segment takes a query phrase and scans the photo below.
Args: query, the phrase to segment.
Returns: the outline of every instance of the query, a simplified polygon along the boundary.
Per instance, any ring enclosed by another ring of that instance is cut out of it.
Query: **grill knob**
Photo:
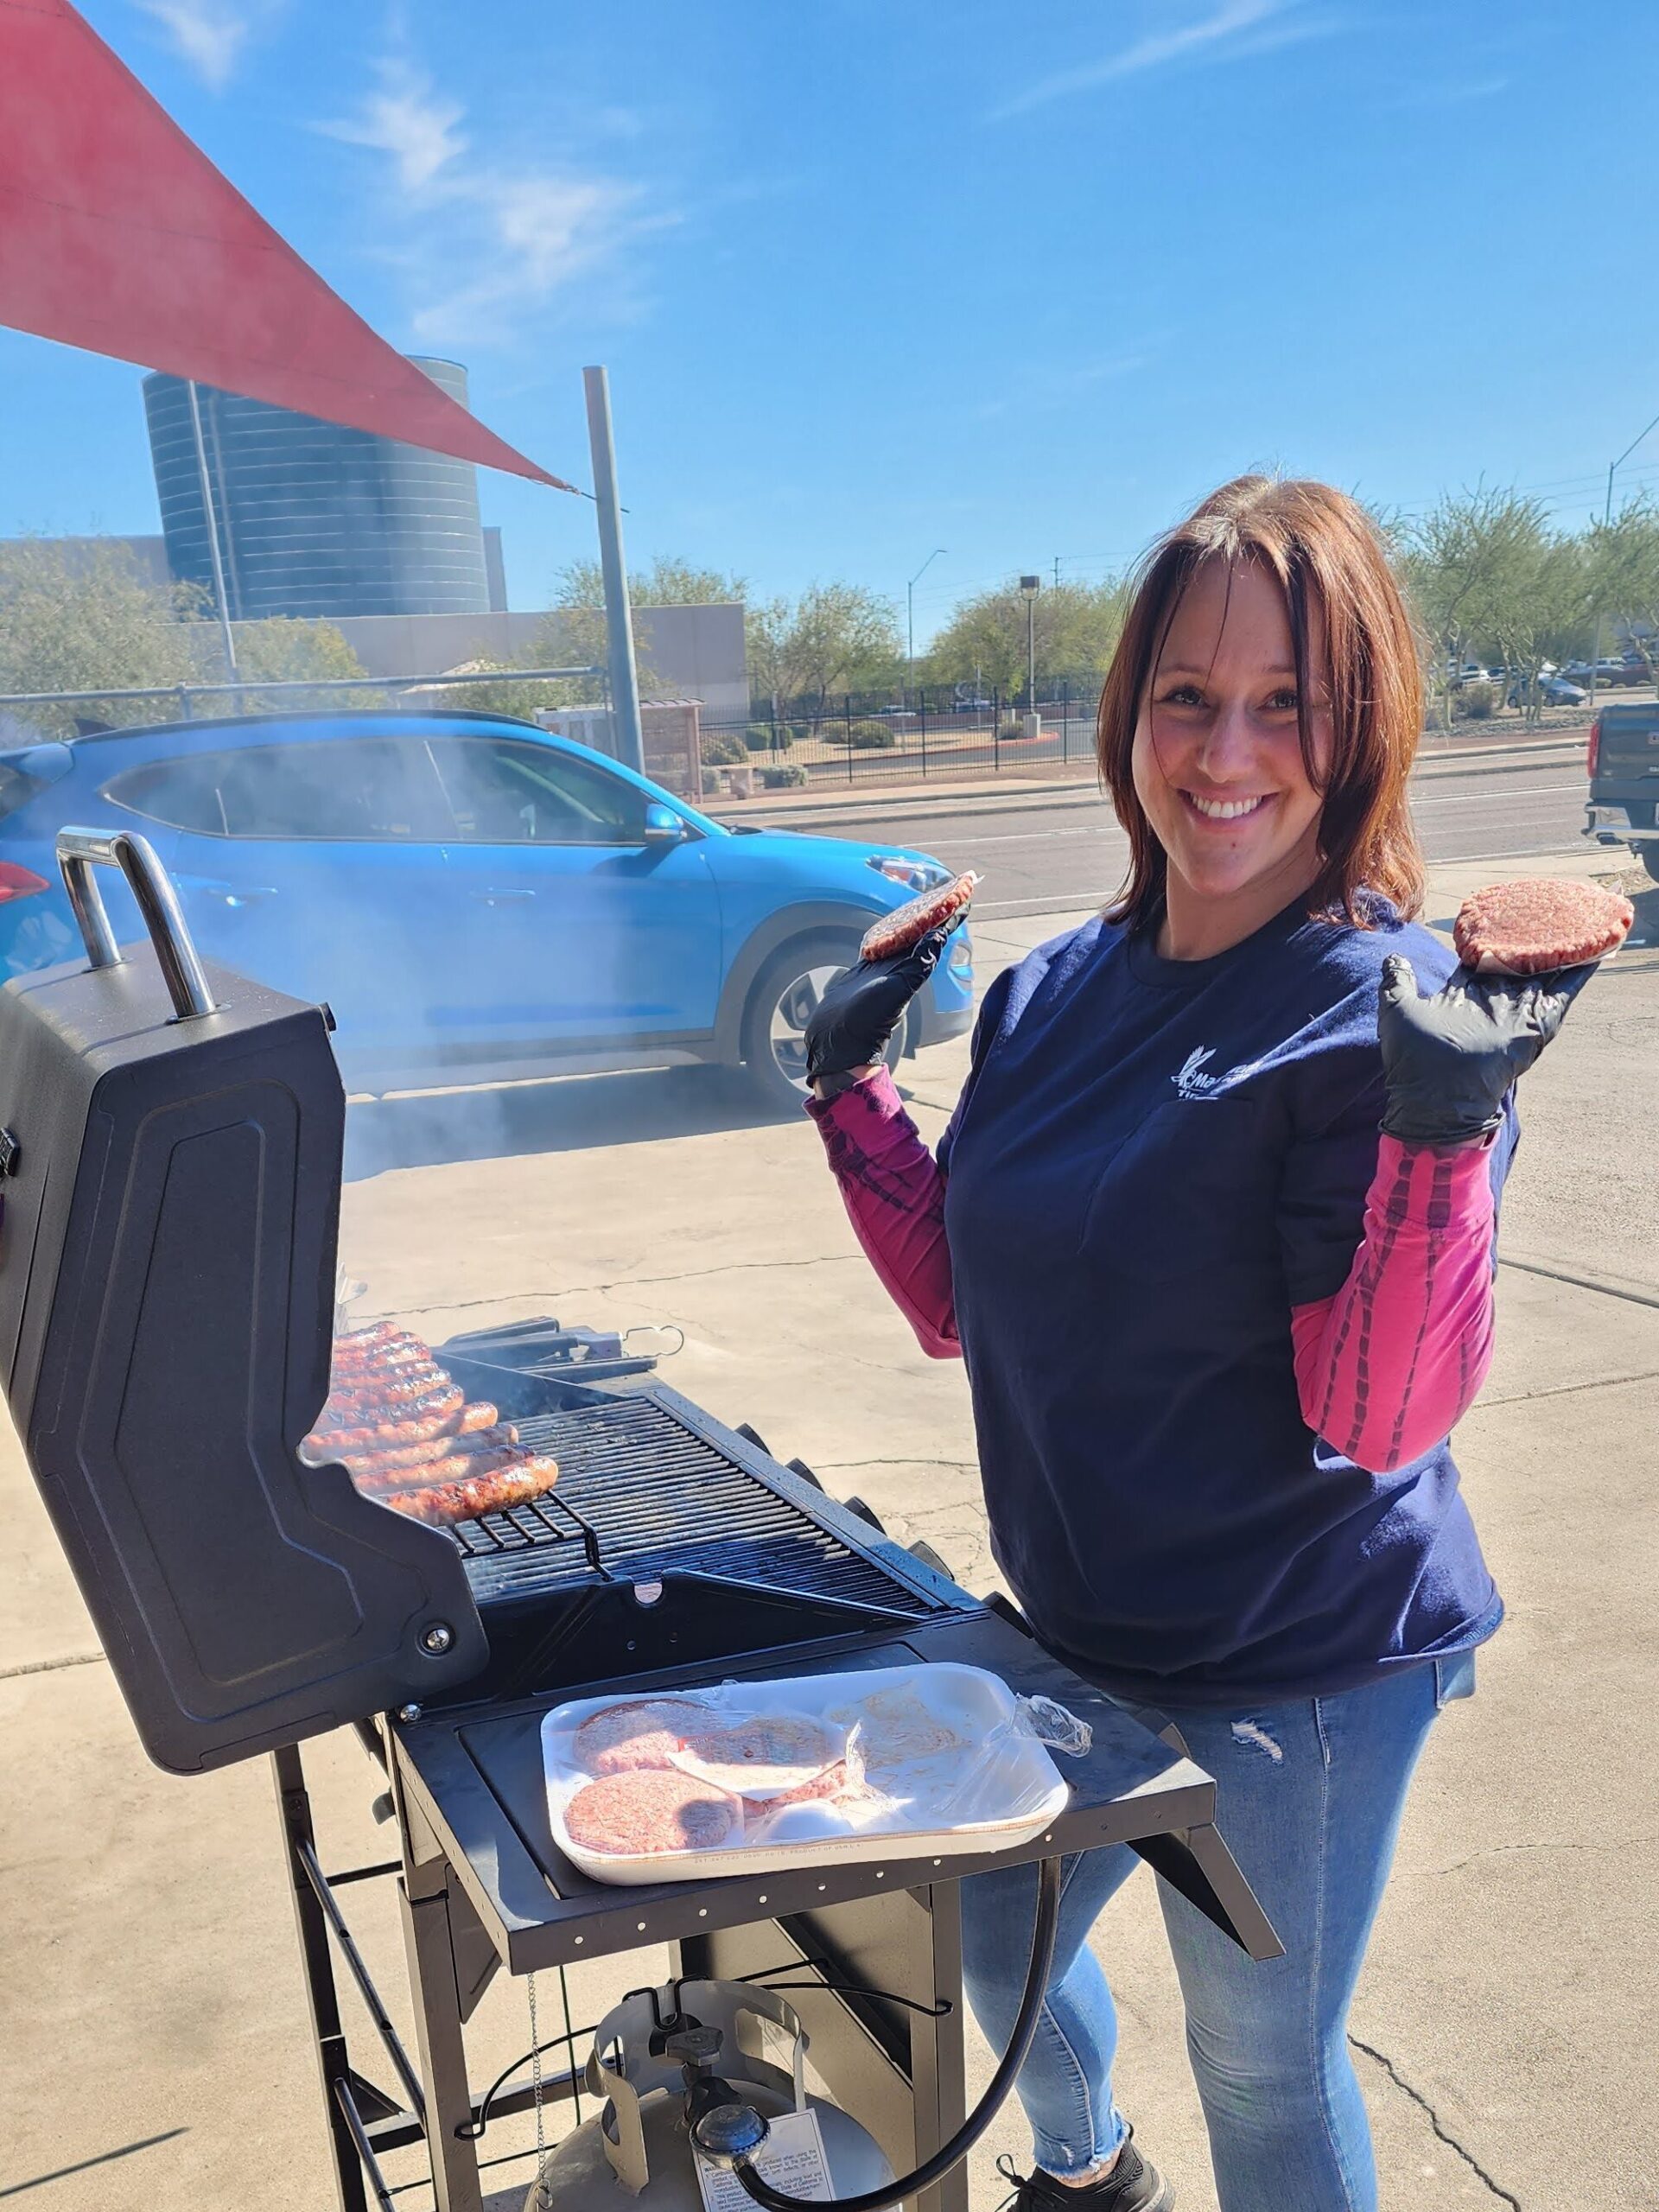
[[[435,1621],[428,1624],[420,1633],[419,1641],[422,1649],[430,1656],[442,1656],[451,1649],[454,1642],[454,1631],[448,1624],[440,1621]]]

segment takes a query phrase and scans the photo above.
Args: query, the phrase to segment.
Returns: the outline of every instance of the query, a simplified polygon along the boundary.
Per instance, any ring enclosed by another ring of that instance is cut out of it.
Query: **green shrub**
[[[1495,683],[1476,681],[1465,684],[1454,695],[1457,710],[1463,718],[1475,720],[1489,719],[1496,713],[1499,702],[1499,689]]]
[[[701,744],[702,759],[704,765],[711,766],[745,765],[748,759],[748,748],[742,739],[721,733],[709,733],[702,735]]]
[[[787,763],[778,766],[764,767],[759,771],[760,781],[765,789],[778,789],[806,785],[808,779],[806,769],[798,763]]]
[[[749,725],[746,733],[745,741],[748,752],[754,753],[786,751],[792,746],[793,736],[790,727],[756,722]]]
[[[847,723],[823,725],[822,734],[827,743],[858,750],[889,749],[897,745],[896,734],[890,722],[874,718]]]

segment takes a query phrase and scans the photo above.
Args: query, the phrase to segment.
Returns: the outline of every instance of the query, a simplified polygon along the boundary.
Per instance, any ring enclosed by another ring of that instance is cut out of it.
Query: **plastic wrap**
[[[1051,1752],[1082,1756],[1091,1742],[1089,1726],[1049,1699],[1021,1700],[995,1675],[964,1665],[921,1665],[571,1701],[545,1716],[542,1738],[553,1837],[569,1859],[595,1879],[625,1884],[750,1872],[849,1858],[980,1853],[1029,1840],[1065,1808],[1068,1789]]]

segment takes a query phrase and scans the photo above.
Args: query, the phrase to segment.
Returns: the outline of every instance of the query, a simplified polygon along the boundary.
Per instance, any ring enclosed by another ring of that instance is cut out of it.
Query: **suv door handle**
[[[482,888],[471,890],[467,895],[475,900],[493,906],[499,903],[531,900],[537,896],[533,889],[511,887]]]

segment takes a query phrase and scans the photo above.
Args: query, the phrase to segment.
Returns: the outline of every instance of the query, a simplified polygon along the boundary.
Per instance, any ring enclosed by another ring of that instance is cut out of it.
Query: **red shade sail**
[[[341,424],[573,490],[507,445],[383,340],[333,291],[235,190],[66,0],[0,0],[0,323]]]

